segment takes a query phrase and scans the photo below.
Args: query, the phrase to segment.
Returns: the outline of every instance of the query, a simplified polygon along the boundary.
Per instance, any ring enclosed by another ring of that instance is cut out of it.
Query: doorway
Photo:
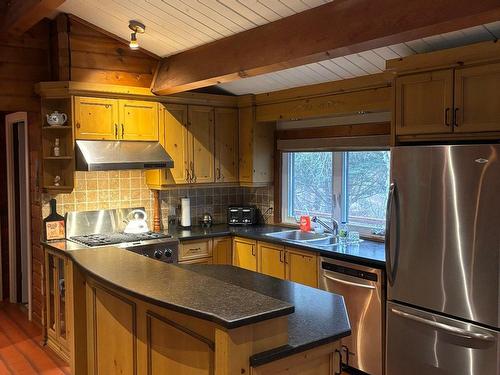
[[[29,165],[28,121],[26,112],[16,112],[5,116],[5,176],[0,176],[6,183],[6,193],[7,223],[2,223],[4,233],[7,227],[7,241],[8,251],[8,259],[2,258],[4,264],[8,260],[8,293],[10,302],[26,304],[31,318],[31,216],[30,208]]]

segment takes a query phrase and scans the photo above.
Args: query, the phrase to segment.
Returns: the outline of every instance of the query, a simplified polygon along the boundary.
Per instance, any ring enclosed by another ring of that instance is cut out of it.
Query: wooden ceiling
[[[146,34],[138,36],[141,47],[161,57],[174,55],[221,39],[331,2],[331,0],[108,0],[67,0],[58,8],[61,11],[73,14],[123,39],[129,39],[128,21],[133,18],[144,22],[147,28]],[[219,84],[218,87],[234,94],[262,93],[329,81],[333,81],[381,72],[384,68],[386,60],[399,57],[458,46],[500,37],[500,22],[493,23],[357,53],[279,71]]]
[[[127,39],[131,36],[128,27],[128,21],[132,19],[138,19],[146,25],[146,34],[139,36],[139,41],[144,48],[162,57],[174,54],[233,35],[312,8],[333,1],[331,0],[135,0],[67,0],[58,10],[73,14],[102,28],[118,36]]]
[[[240,95],[252,93],[257,94],[314,84],[351,78],[383,72],[387,60],[422,53],[451,48],[484,41],[500,39],[500,21],[493,23],[429,37],[345,56],[270,73],[217,85],[220,88],[233,94]]]

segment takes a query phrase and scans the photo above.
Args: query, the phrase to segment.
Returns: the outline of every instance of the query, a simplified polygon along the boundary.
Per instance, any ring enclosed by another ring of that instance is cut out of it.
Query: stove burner
[[[95,234],[76,236],[69,238],[74,241],[91,247],[98,246],[112,245],[114,244],[134,242],[158,239],[166,238],[170,238],[171,236],[166,234],[155,232],[147,232],[143,233],[136,234],[116,233]]]

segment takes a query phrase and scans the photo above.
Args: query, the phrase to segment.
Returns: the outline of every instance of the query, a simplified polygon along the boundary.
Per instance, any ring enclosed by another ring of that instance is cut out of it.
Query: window
[[[389,151],[347,151],[345,152],[300,152],[284,153],[283,164],[283,222],[293,222],[301,215],[317,216],[331,222],[332,217],[339,221],[345,221],[352,227],[365,234],[382,229],[385,224],[386,204],[389,185],[389,163],[390,155]]]

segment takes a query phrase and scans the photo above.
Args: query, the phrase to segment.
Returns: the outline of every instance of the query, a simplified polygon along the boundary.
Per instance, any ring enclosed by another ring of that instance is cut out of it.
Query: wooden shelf
[[[43,159],[46,160],[71,160],[74,158],[71,156],[44,156]]]
[[[72,129],[72,127],[68,125],[55,125],[53,126],[45,125],[41,128],[44,130],[68,130]]]

